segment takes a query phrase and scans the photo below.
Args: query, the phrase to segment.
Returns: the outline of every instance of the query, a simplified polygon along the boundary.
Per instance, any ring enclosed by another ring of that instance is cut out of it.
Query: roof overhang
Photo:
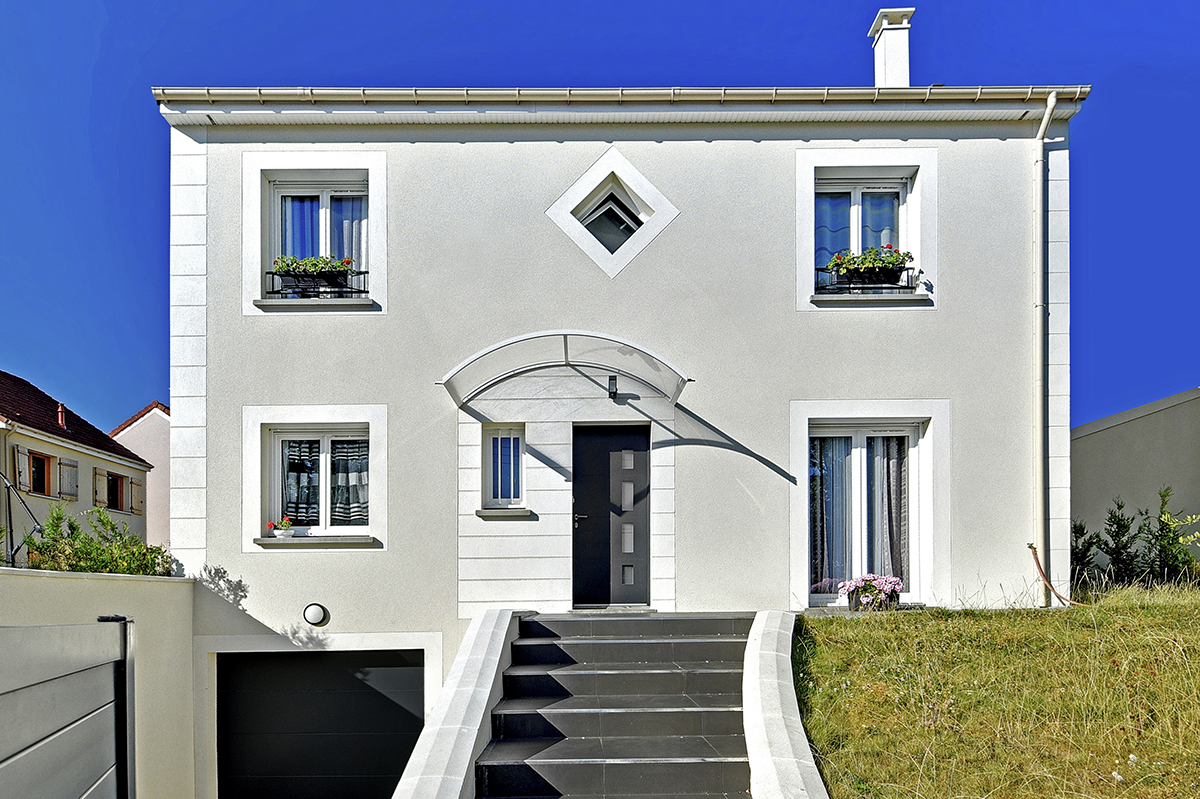
[[[405,125],[436,124],[761,123],[939,121],[1040,121],[1050,92],[1059,93],[1053,120],[1070,120],[1090,92],[1090,85],[1061,86],[979,87],[673,88],[518,89],[482,88],[443,89],[333,88],[191,88],[157,87],[152,90],[163,115],[172,126],[260,125]]]
[[[660,356],[632,342],[602,333],[572,330],[552,330],[531,333],[506,340],[479,351],[458,365],[439,381],[460,407],[495,385],[510,378],[538,370],[559,367],[595,368],[634,379],[675,403],[691,378]]]

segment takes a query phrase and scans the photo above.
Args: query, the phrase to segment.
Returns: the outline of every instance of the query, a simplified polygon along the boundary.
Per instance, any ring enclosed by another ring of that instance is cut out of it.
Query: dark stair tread
[[[585,674],[608,673],[659,673],[704,672],[739,673],[743,671],[741,662],[727,661],[673,662],[650,661],[646,662],[575,663],[571,664],[522,664],[510,666],[503,673],[510,675],[535,675],[560,672]]]
[[[742,634],[705,634],[670,636],[666,635],[639,636],[626,634],[610,636],[582,635],[573,635],[550,637],[523,636],[515,639],[512,644],[522,646],[544,646],[554,644],[599,644],[608,645],[616,643],[626,643],[631,645],[689,643],[714,643],[745,642],[749,636]]]
[[[557,712],[630,712],[681,711],[742,711],[742,698],[740,694],[660,694],[656,695],[582,695],[563,697],[544,696],[511,698],[502,699],[494,709],[494,713],[522,713],[542,711]]]
[[[594,794],[568,793],[562,794],[561,799],[750,799],[750,794],[746,792],[710,792],[708,793],[631,794],[624,793],[602,794]],[[519,799],[535,799],[523,797]]]
[[[478,766],[509,764],[666,763],[676,764],[708,762],[747,762],[744,735],[718,736],[674,736],[538,739],[492,741],[476,760]]]

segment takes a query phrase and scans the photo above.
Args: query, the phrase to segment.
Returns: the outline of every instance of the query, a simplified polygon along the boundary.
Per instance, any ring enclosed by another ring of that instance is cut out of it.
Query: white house
[[[151,464],[108,436],[61,403],[25,379],[0,370],[0,476],[0,527],[6,531],[4,561],[11,566],[14,550],[20,550],[26,535],[45,522],[52,507],[61,504],[69,515],[78,516],[93,508],[104,508],[118,524],[127,524],[130,533],[145,539],[145,487]],[[18,564],[26,556],[22,549],[17,560]]]
[[[169,545],[170,495],[170,408],[157,400],[151,403],[110,432],[111,438],[156,465],[155,469],[147,475],[145,493],[146,543],[153,545]]]
[[[429,707],[471,616],[496,606],[554,612],[630,604],[664,612],[812,608],[839,602],[836,583],[874,570],[903,578],[902,601],[948,607],[1040,606],[1047,600],[1026,543],[1035,542],[1053,583],[1065,587],[1069,570],[1069,122],[1088,95],[1089,86],[910,86],[907,58],[910,9],[885,9],[874,22],[875,87],[526,89],[154,88],[171,140],[171,545],[190,573],[219,566],[246,588],[243,610],[197,604],[195,669],[198,796],[215,795],[218,753],[235,761],[236,728],[217,728],[216,698],[223,674],[261,666],[251,655],[290,646],[278,631],[338,651],[407,653],[391,666]],[[914,256],[897,274],[840,275],[825,268],[835,253],[888,247]],[[350,258],[349,271],[297,276],[271,272],[277,256]],[[314,603],[328,612],[318,628],[301,616]],[[405,667],[425,667],[414,688]],[[289,516],[286,538],[269,528]]]

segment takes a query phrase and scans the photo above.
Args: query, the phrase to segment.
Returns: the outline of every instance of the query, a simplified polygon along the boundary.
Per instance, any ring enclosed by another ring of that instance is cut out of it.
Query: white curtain
[[[868,477],[868,545],[869,567],[873,573],[898,577],[907,584],[909,569],[909,520],[907,436],[871,436],[867,441]]]
[[[811,592],[819,594],[837,593],[838,583],[849,579],[851,544],[851,437],[824,437],[810,439],[810,530]]]

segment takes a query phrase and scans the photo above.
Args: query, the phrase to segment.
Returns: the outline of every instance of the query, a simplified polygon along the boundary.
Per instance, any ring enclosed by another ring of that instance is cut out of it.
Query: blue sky
[[[0,5],[0,85],[7,117],[0,126],[3,187],[0,197],[0,368],[27,378],[107,431],[153,400],[168,401],[168,131],[150,94],[150,86],[836,86],[873,84],[871,49],[866,33],[880,2],[835,2],[624,2],[362,2],[340,7],[324,2],[50,2]],[[1200,385],[1200,354],[1195,333],[1198,249],[1189,236],[1200,233],[1188,200],[1200,183],[1194,145],[1200,125],[1200,51],[1193,45],[1196,3],[1158,0],[1134,4],[1013,0],[1004,4],[922,0],[912,23],[912,85],[1014,85],[1091,83],[1094,91],[1072,123],[1072,422],[1078,424]]]

